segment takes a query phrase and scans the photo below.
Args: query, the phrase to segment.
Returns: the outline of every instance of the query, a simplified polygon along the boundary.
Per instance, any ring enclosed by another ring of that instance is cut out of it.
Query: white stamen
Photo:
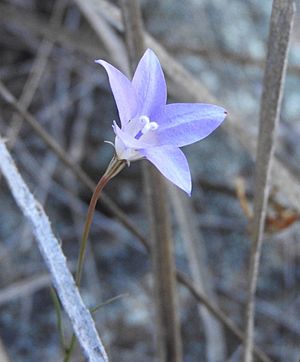
[[[157,129],[158,128],[158,124],[157,123],[153,121],[152,123],[151,121],[149,125],[151,130],[153,131]]]
[[[143,127],[141,131],[143,133],[141,134],[146,134],[151,128],[151,123],[149,122],[150,123],[146,123],[144,127]]]
[[[147,133],[151,130],[151,131],[155,131],[158,127],[158,124],[155,122],[150,122],[146,124],[145,125],[142,129],[142,131],[141,129],[142,134],[146,134]]]
[[[150,120],[148,116],[144,115],[140,117],[139,118],[139,119],[141,123],[146,125],[150,123]]]

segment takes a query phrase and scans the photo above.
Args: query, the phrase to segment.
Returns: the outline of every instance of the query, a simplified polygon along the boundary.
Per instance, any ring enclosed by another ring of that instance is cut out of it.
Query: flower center
[[[149,117],[145,115],[142,116],[141,115],[137,121],[138,123],[138,128],[137,126],[138,131],[136,135],[135,134],[135,139],[139,139],[144,135],[145,135],[150,131],[154,131],[158,128],[158,124],[155,122],[154,121],[150,121]]]

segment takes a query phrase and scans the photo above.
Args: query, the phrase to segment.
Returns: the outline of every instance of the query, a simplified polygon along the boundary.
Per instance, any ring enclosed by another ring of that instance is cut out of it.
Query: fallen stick
[[[108,362],[107,356],[89,311],[85,306],[77,289],[72,275],[67,266],[65,257],[58,241],[55,237],[51,228],[50,222],[41,205],[35,199],[24,182],[17,169],[11,156],[8,151],[3,139],[0,139],[0,169],[5,178],[15,200],[24,215],[31,224],[35,237],[42,255],[49,270],[52,276],[52,280],[65,310],[71,321],[73,328],[78,340],[82,347],[89,362]]]

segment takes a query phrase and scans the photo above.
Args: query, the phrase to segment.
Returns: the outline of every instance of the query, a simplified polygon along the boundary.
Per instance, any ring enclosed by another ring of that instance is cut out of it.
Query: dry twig
[[[216,302],[216,298],[213,291],[213,284],[206,258],[206,252],[202,235],[200,230],[198,230],[191,202],[183,193],[173,186],[171,184],[169,188],[171,201],[176,219],[185,248],[189,265],[194,282],[202,293],[207,296],[209,300]],[[225,341],[222,327],[218,321],[212,316],[204,306],[198,305],[198,311],[203,323],[204,331],[206,342],[206,360],[209,362],[220,361],[224,360],[226,353]]]
[[[33,276],[20,281],[18,281],[1,290],[0,293],[0,306],[13,300],[22,297],[33,294],[35,292],[40,289],[50,285],[51,283],[51,278],[49,274],[45,274],[41,275]]]
[[[260,124],[256,162],[256,176],[254,202],[254,212],[253,223],[251,233],[252,244],[250,260],[249,285],[248,298],[246,316],[246,333],[243,362],[252,362],[252,357],[254,326],[254,314],[255,296],[263,236],[266,213],[269,193],[272,159],[274,155],[274,147],[276,130],[279,120],[282,96],[282,92],[285,76],[289,43],[295,9],[295,4],[294,0],[274,0],[272,11],[268,45],[268,49],[261,104],[260,119]]]
[[[39,84],[47,63],[49,57],[54,45],[54,42],[44,39],[38,49],[36,57],[31,68],[29,76],[26,81],[19,100],[20,105],[26,109],[28,108],[32,101]],[[12,118],[11,122],[11,126],[6,136],[9,140],[9,146],[12,147],[16,140],[19,132],[22,126],[22,121],[19,114],[15,113]],[[61,1],[57,0],[55,4],[52,15],[50,20],[50,24],[54,27],[56,27],[60,24],[66,5],[65,1]]]
[[[152,267],[154,280],[154,296],[156,312],[156,341],[158,352],[159,362],[170,361],[178,362],[182,361],[182,346],[178,313],[176,299],[177,299],[176,286],[175,264],[173,252],[173,244],[166,190],[166,184],[164,179],[154,166],[148,163],[143,165],[143,172],[150,226]],[[142,56],[145,50],[144,41],[143,24],[139,0],[122,0],[121,3],[123,20],[125,31],[125,36],[132,73],[133,73],[139,60]]]
[[[10,361],[8,356],[6,352],[6,350],[0,338],[0,361],[3,362],[8,362]]]
[[[89,361],[93,362],[108,361],[103,345],[98,335],[93,321],[89,312],[83,303],[79,293],[75,285],[74,280],[67,266],[65,257],[57,240],[52,231],[49,220],[43,209],[30,192],[17,170],[13,161],[3,141],[0,140],[0,168],[10,188],[16,202],[24,215],[31,224],[41,253],[52,276],[52,279],[64,308],[70,319],[77,337]]]

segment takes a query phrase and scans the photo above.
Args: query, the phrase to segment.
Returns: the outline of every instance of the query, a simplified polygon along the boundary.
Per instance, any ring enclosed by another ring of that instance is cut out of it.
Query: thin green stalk
[[[76,337],[74,333],[73,332],[72,337],[69,345],[65,350],[65,354],[63,362],[69,362],[74,348],[75,346],[76,341]]]
[[[80,245],[80,249],[79,254],[76,271],[76,275],[75,279],[77,287],[79,288],[80,286],[82,274],[84,261],[86,250],[88,237],[93,217],[96,205],[102,190],[109,180],[107,177],[103,176],[97,185],[90,201],[83,233]]]
[[[55,308],[57,321],[57,326],[59,331],[62,348],[65,350],[66,348],[65,339],[62,321],[61,307],[59,299],[55,290],[52,286],[50,289],[50,291],[52,300]]]
[[[84,262],[86,251],[88,238],[90,229],[92,222],[95,209],[98,200],[104,187],[105,187],[109,180],[115,176],[124,168],[125,164],[125,160],[119,160],[115,155],[109,165],[106,171],[99,181],[93,193],[89,206],[84,227],[84,229],[80,244],[80,248],[76,271],[75,280],[77,287],[80,288]],[[74,333],[73,334],[70,343],[65,350],[64,362],[69,362],[76,342],[76,337]]]
[[[104,306],[113,302],[125,296],[127,296],[129,295],[125,293],[111,298],[104,302],[90,309],[90,312],[93,314],[99,309]],[[69,346],[64,348],[65,349],[65,353],[64,362],[68,362],[70,359],[73,349],[75,346],[76,341],[76,337],[73,333]]]
[[[98,309],[102,308],[102,307],[112,303],[121,298],[129,296],[129,294],[128,293],[124,293],[119,295],[118,295],[109,299],[102,303],[90,309],[90,311],[93,315]]]
[[[76,284],[79,289],[81,280],[86,250],[89,232],[93,217],[96,205],[102,190],[109,180],[106,176],[102,176],[96,187],[94,192],[90,201],[83,233],[80,245],[79,255],[77,264],[75,280]],[[73,332],[70,343],[66,349],[65,347],[65,353],[64,362],[69,362],[76,342],[76,337]]]

